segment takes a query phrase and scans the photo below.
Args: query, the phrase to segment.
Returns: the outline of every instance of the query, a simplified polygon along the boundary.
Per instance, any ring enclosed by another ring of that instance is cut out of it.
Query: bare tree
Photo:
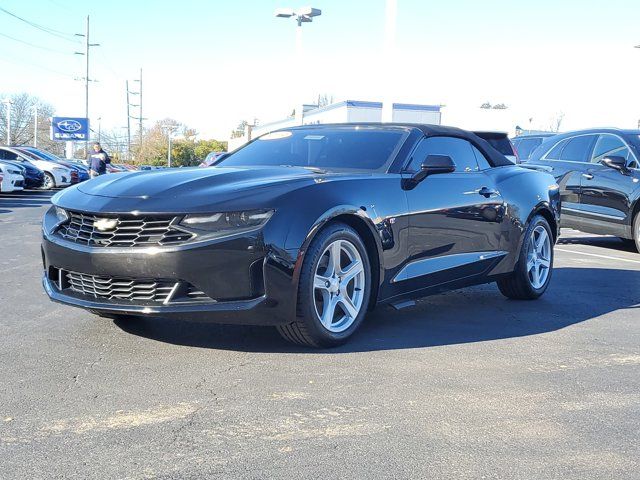
[[[549,130],[549,131],[554,132],[559,132],[565,115],[563,112],[558,112],[552,119],[550,123]]]
[[[38,131],[37,135],[38,147],[52,151],[61,152],[64,146],[49,139],[50,122],[49,118],[54,115],[55,110],[51,105],[43,101],[39,98],[26,93],[12,94],[4,94],[0,93],[0,99],[9,99],[12,105],[4,105],[0,110],[0,138],[2,142],[6,141],[7,108],[11,108],[11,116],[10,141],[11,145],[33,145],[34,137],[34,129],[35,113],[37,108],[37,115]]]
[[[334,101],[334,99],[333,95],[330,95],[325,93],[323,94],[319,94],[318,97],[317,103],[319,108],[332,104]]]

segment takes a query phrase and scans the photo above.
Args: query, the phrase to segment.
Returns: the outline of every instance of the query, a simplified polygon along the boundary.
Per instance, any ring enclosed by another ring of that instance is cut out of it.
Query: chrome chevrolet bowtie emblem
[[[118,221],[117,219],[112,219],[105,218],[94,221],[93,225],[97,230],[102,231],[106,231],[114,229],[117,225]]]

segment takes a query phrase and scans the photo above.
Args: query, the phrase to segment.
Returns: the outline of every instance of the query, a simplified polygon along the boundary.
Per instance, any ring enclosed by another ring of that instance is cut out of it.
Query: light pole
[[[7,141],[6,139],[7,146],[11,146],[11,106],[13,103],[10,98],[6,98],[2,100],[2,103],[6,105],[6,112],[7,124],[6,129]]]
[[[381,117],[381,122],[393,122],[393,87],[394,83],[389,73],[395,71],[395,45],[396,29],[397,7],[397,0],[386,0],[385,22],[383,55],[385,62],[387,79],[385,87]]]
[[[295,53],[296,57],[293,64],[299,68],[298,87],[298,96],[295,114],[296,123],[301,125],[303,122],[304,84],[305,76],[305,66],[303,62],[302,24],[312,22],[314,17],[320,16],[322,12],[318,9],[310,7],[305,7],[295,10],[291,8],[280,8],[275,11],[275,16],[281,18],[292,18],[297,21],[296,36],[296,48]]]
[[[171,168],[171,147],[172,135],[178,127],[174,125],[164,125],[163,129],[168,138],[168,152],[167,157],[168,167]]]

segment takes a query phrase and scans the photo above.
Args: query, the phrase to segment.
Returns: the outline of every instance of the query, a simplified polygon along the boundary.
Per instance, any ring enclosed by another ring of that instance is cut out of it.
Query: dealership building
[[[382,102],[348,100],[321,107],[314,105],[304,105],[302,123],[303,125],[334,123],[361,122],[381,122],[382,116]],[[441,105],[433,105],[393,103],[393,122],[406,123],[435,124],[439,125],[441,121]],[[248,127],[243,137],[229,139],[229,151],[234,150],[253,138],[278,129],[296,126],[301,122],[293,116],[273,122]]]

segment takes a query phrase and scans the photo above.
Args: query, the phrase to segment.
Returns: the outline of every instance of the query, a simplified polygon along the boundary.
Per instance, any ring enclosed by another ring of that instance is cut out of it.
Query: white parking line
[[[581,255],[589,256],[607,259],[611,260],[615,260],[640,264],[640,260],[636,260],[628,259],[612,256],[603,255],[583,252],[565,249],[563,248],[555,248],[556,251],[559,251]]]

